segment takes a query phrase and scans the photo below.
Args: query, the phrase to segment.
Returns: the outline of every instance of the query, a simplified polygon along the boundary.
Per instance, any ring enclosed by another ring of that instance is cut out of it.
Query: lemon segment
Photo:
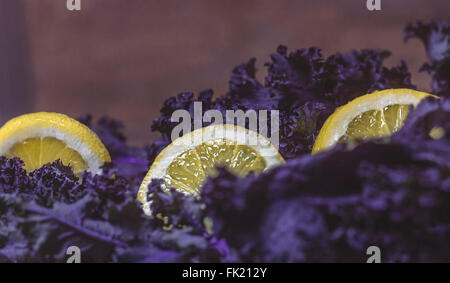
[[[163,179],[162,189],[173,188],[188,195],[199,196],[202,186],[208,177],[217,174],[216,167],[224,167],[237,176],[245,176],[251,172],[256,174],[285,162],[277,150],[266,137],[248,129],[230,124],[219,124],[197,129],[175,140],[158,155],[139,188],[138,198],[144,205],[146,211],[148,186],[152,179]]]
[[[327,119],[319,133],[313,147],[312,154],[317,153],[328,149],[341,142],[347,142],[351,140],[362,140],[370,138],[380,138],[390,136],[401,128],[407,116],[410,106],[416,107],[422,99],[429,96],[439,98],[430,94],[409,89],[389,89],[387,90],[379,91],[359,97],[345,105],[340,107]]]
[[[25,170],[29,172],[38,169],[44,165],[59,159],[61,160],[63,164],[72,166],[75,174],[80,174],[88,169],[88,166],[79,153],[69,147],[63,142],[55,138],[43,137],[39,138],[31,138],[19,143],[15,144],[6,155],[7,158],[18,157],[25,163]]]
[[[389,136],[401,128],[409,110],[409,105],[395,105],[387,106],[380,110],[371,110],[359,115],[352,120],[349,124],[345,135],[340,138],[346,137],[359,140],[369,137],[378,138]]]
[[[24,168],[29,172],[39,168],[48,163],[60,159],[64,165],[69,165],[73,167],[74,173],[78,175],[87,170],[93,173],[100,173],[100,166],[107,162],[111,161],[109,154],[105,147],[96,134],[86,126],[75,120],[65,115],[56,113],[38,112],[17,117],[7,122],[0,130],[0,155],[10,158],[14,157],[18,157],[25,163]]]
[[[234,142],[227,141],[224,139],[217,139],[202,144],[195,148],[188,150],[180,155],[170,164],[164,177],[166,186],[173,187],[188,193],[196,194],[200,194],[200,188],[208,176],[215,176],[215,167],[225,167],[231,172],[239,176],[244,176],[251,172],[257,174],[263,171],[266,166],[265,160],[254,150],[247,146],[243,145],[238,145]]]

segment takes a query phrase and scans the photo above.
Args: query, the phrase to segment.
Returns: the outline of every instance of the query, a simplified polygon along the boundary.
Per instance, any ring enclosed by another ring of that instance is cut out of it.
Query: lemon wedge
[[[56,113],[39,112],[25,115],[14,118],[7,122],[0,130],[0,155],[10,158],[15,157],[19,157],[24,163],[25,169],[29,172],[39,168],[45,164],[60,159],[64,165],[69,165],[73,167],[74,173],[78,175],[87,170],[95,174],[100,172],[100,167],[106,162],[110,162],[111,158],[107,150],[96,134],[83,124],[65,115]]]
[[[386,137],[397,131],[401,128],[408,113],[410,105],[417,106],[422,99],[429,96],[438,97],[427,93],[408,89],[389,89],[387,90],[377,91],[357,98],[345,105],[338,108],[326,121],[321,129],[312,149],[313,154],[326,150],[341,142],[346,142],[350,140],[361,140],[371,138],[377,138]]]
[[[207,177],[215,174],[215,168],[219,166],[225,167],[238,176],[244,176],[251,172],[256,174],[285,162],[270,140],[254,131],[230,124],[217,124],[195,130],[175,140],[158,155],[139,188],[138,199],[146,206],[148,186],[152,179],[163,179],[164,181],[161,187],[165,189],[173,188],[188,195],[198,196]]]

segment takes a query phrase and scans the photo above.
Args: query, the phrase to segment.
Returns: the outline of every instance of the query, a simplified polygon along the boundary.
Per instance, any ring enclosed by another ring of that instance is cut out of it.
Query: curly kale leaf
[[[417,23],[408,25],[405,29],[405,40],[412,38],[417,38],[421,40],[425,46],[429,60],[431,60],[428,63],[424,64],[421,70],[426,71],[432,76],[432,87],[435,94],[442,97],[450,97],[450,22],[439,22],[431,21],[426,23],[418,21]]]
[[[152,130],[161,132],[161,138],[151,145],[147,150],[150,164],[159,152],[171,142],[171,132],[177,123],[171,120],[171,115],[175,110],[182,109],[189,111],[193,118],[193,104],[198,101],[202,102],[203,112],[211,109],[218,110],[224,115],[226,110],[279,110],[280,114],[280,151],[285,158],[289,159],[310,152],[316,136],[327,117],[339,106],[346,103],[356,97],[380,89],[405,87],[414,88],[410,81],[410,75],[406,65],[403,61],[397,66],[390,68],[384,67],[384,60],[390,56],[390,52],[379,50],[368,50],[354,51],[344,54],[336,54],[325,58],[321,53],[320,49],[315,47],[288,52],[286,46],[279,46],[276,52],[271,55],[271,61],[265,64],[268,74],[263,85],[256,78],[255,58],[253,58],[233,69],[229,85],[229,91],[224,95],[212,100],[212,91],[201,92],[197,98],[191,93],[184,93],[166,100],[161,110],[161,115],[153,123]],[[270,114],[267,123],[270,129]]]

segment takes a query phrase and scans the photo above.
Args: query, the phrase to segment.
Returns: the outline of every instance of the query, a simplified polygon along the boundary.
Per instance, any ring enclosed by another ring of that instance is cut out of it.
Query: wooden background
[[[414,20],[449,19],[450,0],[382,0],[383,11],[369,12],[363,0],[153,0],[82,0],[82,11],[72,12],[66,10],[66,0],[0,0],[0,96],[3,100],[0,116],[2,120],[21,113],[41,110],[61,112],[76,117],[89,112],[96,117],[108,115],[124,121],[130,144],[139,145],[151,142],[155,137],[150,130],[151,121],[155,118],[164,99],[183,91],[198,91],[212,87],[218,96],[226,91],[231,70],[236,65],[253,57],[258,58],[259,78],[263,79],[265,72],[263,64],[280,43],[292,49],[314,46],[322,47],[324,56],[336,51],[345,52],[353,48],[381,48],[390,50],[394,53],[387,65],[397,64],[403,57],[413,73],[413,81],[423,90],[429,90],[429,77],[416,71],[426,59],[422,45],[416,39],[407,44],[403,43],[403,27]]]

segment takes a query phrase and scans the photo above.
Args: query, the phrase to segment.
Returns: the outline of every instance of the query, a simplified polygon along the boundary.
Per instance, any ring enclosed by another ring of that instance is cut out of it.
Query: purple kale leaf
[[[199,93],[197,98],[195,98],[193,93],[189,92],[179,94],[177,97],[171,97],[165,101],[160,111],[161,116],[155,119],[151,127],[152,131],[157,131],[161,133],[161,137],[149,146],[146,148],[148,161],[150,165],[162,149],[171,143],[171,132],[178,123],[171,119],[173,112],[177,110],[188,110],[192,118],[194,117],[194,102],[202,102],[202,114],[210,109],[220,109],[218,103],[212,101],[213,94],[212,90],[206,90]],[[193,119],[191,122],[191,130],[194,130]]]
[[[421,40],[425,46],[429,60],[431,60],[428,63],[424,64],[421,70],[426,71],[432,76],[432,83],[433,93],[439,96],[450,98],[450,22],[439,22],[431,21],[426,23],[422,22],[418,22],[415,24],[408,25],[405,30],[405,39],[407,40],[411,38],[417,38]]]
[[[33,183],[28,177],[26,171],[22,168],[24,164],[20,159],[16,158],[9,159],[5,157],[1,156],[0,159],[0,193],[9,193],[29,191],[33,187]]]
[[[256,66],[255,68],[256,59],[252,58],[246,63],[239,65],[233,69],[232,75],[229,84],[229,91],[225,97],[223,97],[223,101],[220,101],[222,105],[225,109],[241,109],[245,110],[250,109],[264,109],[268,110],[275,109],[278,105],[278,97],[276,97],[256,79]]]
[[[148,199],[151,200],[151,212],[157,227],[165,229],[180,228],[187,226],[191,226],[200,234],[206,231],[202,223],[202,204],[195,198],[191,196],[188,196],[176,190],[170,190],[170,192],[165,192],[160,187],[162,180],[155,179],[149,186],[148,191]]]
[[[403,144],[408,148],[413,151],[415,158],[422,160],[428,160],[438,163],[444,167],[450,168],[450,159],[448,155],[450,147],[450,99],[445,99],[427,98],[420,103],[416,109],[409,114],[402,129],[392,137],[397,142]]]
[[[390,68],[384,67],[384,60],[390,56],[390,52],[378,50],[368,50],[354,51],[344,54],[339,53],[326,58],[322,56],[319,49],[315,48],[297,50],[288,54],[286,47],[279,47],[276,54],[272,54],[272,63],[267,63],[269,74],[266,79],[266,86],[271,88],[271,93],[280,98],[279,104],[281,124],[280,150],[284,157],[288,159],[311,151],[314,141],[327,117],[333,113],[335,109],[357,97],[376,90],[407,87],[414,88],[410,80],[410,74],[404,62],[397,66]]]
[[[134,178],[127,179],[118,174],[113,164],[103,165],[103,174],[97,175],[86,173],[78,178],[73,173],[71,167],[65,166],[58,160],[28,174],[22,168],[23,163],[17,159],[9,159],[1,157],[0,165],[0,262],[64,262],[67,258],[66,252],[68,247],[75,246],[81,248],[82,262],[147,261],[156,261],[165,255],[175,261],[204,261],[219,260],[220,254],[216,243],[212,242],[212,237],[206,235],[200,220],[183,216],[192,216],[201,205],[194,206],[183,198],[178,198],[181,202],[186,203],[182,214],[177,206],[172,212],[169,206],[164,206],[164,213],[171,214],[174,224],[177,220],[181,224],[168,231],[164,230],[159,220],[144,215],[140,204],[136,198],[139,181]]]
[[[161,132],[161,138],[152,144],[147,150],[150,164],[160,151],[171,142],[171,132],[177,123],[171,120],[171,115],[175,110],[182,109],[189,111],[193,118],[193,105],[197,100],[203,103],[202,113],[211,109],[218,110],[224,115],[226,110],[263,110],[280,110],[280,151],[285,158],[289,159],[310,152],[316,136],[327,117],[338,107],[361,95],[380,89],[405,87],[414,88],[410,81],[410,75],[404,62],[391,68],[384,67],[384,60],[391,55],[388,51],[372,50],[352,51],[346,54],[336,54],[327,58],[323,56],[319,48],[300,49],[288,54],[286,46],[279,46],[276,53],[271,55],[271,61],[265,64],[268,72],[264,85],[256,79],[255,58],[234,68],[227,93],[212,100],[212,91],[201,92],[197,98],[191,93],[184,93],[166,100],[162,108],[160,117],[155,120],[151,130]],[[267,123],[270,129],[270,114]]]
[[[326,153],[294,159],[257,177],[250,176],[242,179],[223,172],[215,179],[209,180],[203,192],[204,201],[208,204],[204,212],[212,219],[215,236],[226,238],[232,251],[236,252],[241,260],[256,262],[266,261],[273,262],[348,261],[365,262],[365,249],[374,244],[387,251],[383,254],[383,261],[409,261],[416,262],[447,261],[450,247],[446,238],[450,235],[448,211],[450,196],[450,170],[437,162],[420,160],[413,151],[400,144],[386,144],[369,142],[362,144],[350,151],[339,147]],[[444,155],[449,158],[449,150]]]
[[[259,262],[314,262],[321,261],[328,262],[343,261],[362,262],[366,261],[365,248],[375,245],[386,251],[383,255],[383,262],[435,262],[448,261],[450,249],[447,239],[450,235],[449,219],[450,191],[450,140],[449,135],[450,105],[448,100],[429,98],[421,102],[416,109],[412,109],[402,129],[389,140],[365,142],[350,150],[340,146],[324,153],[299,157],[258,176],[251,175],[241,179],[222,169],[216,178],[207,180],[202,193],[202,201],[206,204],[205,215],[212,219],[214,235],[227,241],[231,253],[242,261]],[[439,129],[439,135],[431,135],[432,129]]]

